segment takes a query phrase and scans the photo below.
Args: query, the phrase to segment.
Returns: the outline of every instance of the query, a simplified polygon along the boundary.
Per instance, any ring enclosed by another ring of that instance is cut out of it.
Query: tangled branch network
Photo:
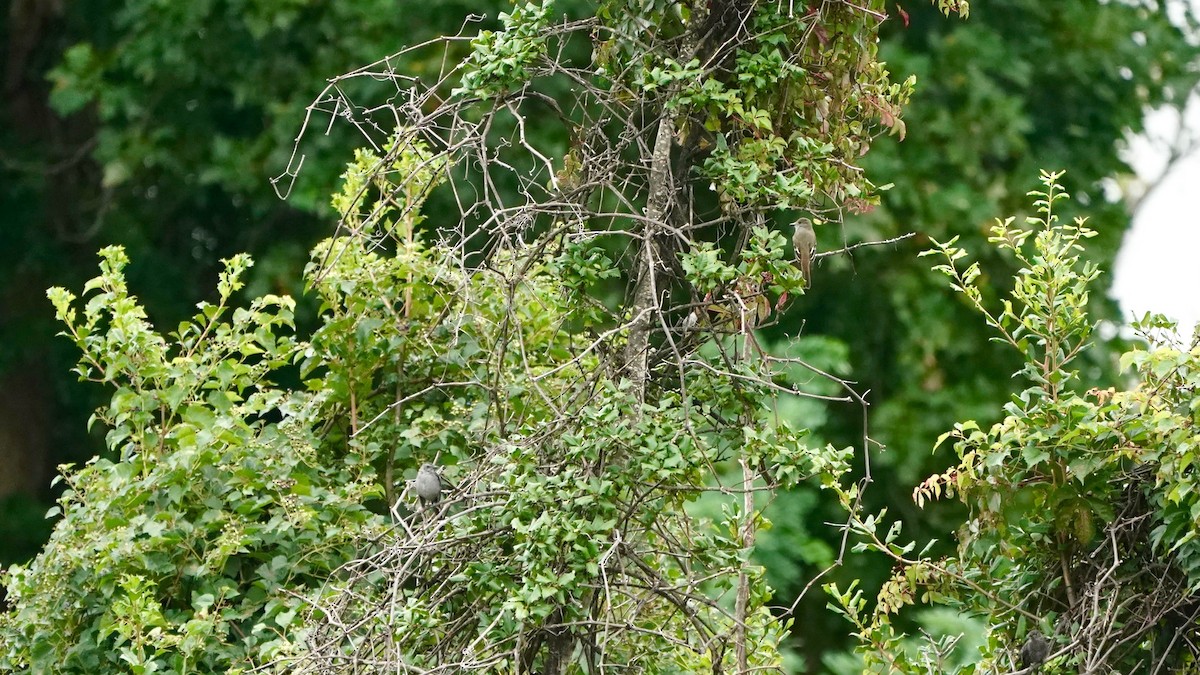
[[[424,43],[333,80],[309,110],[290,167],[275,183],[286,196],[303,165],[302,143],[321,120],[357,127],[376,160],[338,224],[341,244],[324,247],[313,273],[318,280],[346,273],[341,263],[354,259],[358,274],[399,277],[403,290],[378,302],[403,335],[372,376],[378,396],[349,405],[350,439],[404,446],[384,455],[384,482],[394,519],[314,604],[309,640],[281,660],[292,672],[459,672],[497,669],[562,673],[568,663],[586,663],[588,672],[639,671],[667,659],[683,670],[778,668],[787,607],[770,611],[762,570],[746,559],[763,522],[761,509],[777,489],[811,479],[836,487],[855,453],[867,454],[866,401],[853,385],[792,356],[777,356],[757,342],[756,331],[776,322],[802,280],[768,214],[781,209],[780,186],[810,195],[803,208],[832,222],[853,199],[838,190],[862,177],[842,150],[817,149],[802,164],[781,160],[753,196],[741,183],[714,181],[712,158],[723,145],[756,143],[754,132],[706,132],[703,110],[682,101],[687,86],[667,79],[652,87],[638,71],[648,59],[687,65],[689,82],[729,80],[737,56],[765,35],[758,12],[802,37],[783,65],[827,77],[835,93],[806,103],[796,90],[779,94],[806,108],[813,133],[865,119],[890,104],[838,70],[862,68],[862,57],[835,63],[820,23],[840,21],[873,32],[880,19],[843,2],[825,3],[802,21],[776,6],[719,2],[676,34],[629,34],[595,19],[543,21],[525,34],[510,25],[510,39],[534,51],[512,61],[464,58],[477,43],[459,35]],[[774,406],[784,397],[811,397],[863,408],[861,448],[808,448],[806,428],[779,417]],[[437,459],[447,477],[442,500],[421,507],[393,475]],[[388,272],[362,271],[371,255],[407,261]],[[381,105],[360,105],[355,96],[383,87],[388,96]],[[413,443],[433,414],[442,426]],[[859,499],[871,473],[867,472],[849,500]],[[520,71],[487,75],[489,65]],[[866,143],[843,133],[838,143]],[[399,69],[431,71],[421,79]],[[416,248],[430,253],[416,266]]]

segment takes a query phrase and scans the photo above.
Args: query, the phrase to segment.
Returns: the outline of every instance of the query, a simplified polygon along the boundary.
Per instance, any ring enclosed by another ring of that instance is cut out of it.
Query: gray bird
[[[805,289],[811,286],[811,272],[812,260],[816,250],[816,239],[811,220],[807,218],[800,218],[795,224],[793,240],[795,255],[804,278]]]
[[[431,463],[425,463],[420,468],[414,482],[414,488],[423,505],[427,503],[435,503],[439,501],[443,485],[437,466]]]
[[[1019,653],[1019,662],[1022,669],[1033,668],[1036,672],[1049,655],[1051,645],[1039,630],[1033,630],[1028,633],[1027,638]]]

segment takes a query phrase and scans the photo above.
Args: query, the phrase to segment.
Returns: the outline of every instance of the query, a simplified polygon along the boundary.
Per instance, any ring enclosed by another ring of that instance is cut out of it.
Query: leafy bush
[[[270,380],[297,356],[302,346],[291,334],[292,299],[264,296],[244,308],[231,309],[230,301],[251,261],[242,255],[226,261],[218,287],[218,304],[201,303],[199,312],[168,338],[153,329],[136,299],[128,293],[123,273],[128,258],[116,247],[101,251],[101,275],[88,283],[81,314],[74,295],[58,287],[48,292],[68,335],[80,349],[79,375],[115,388],[110,404],[92,418],[108,427],[107,441],[113,455],[62,473],[67,489],[52,514],[61,516],[44,551],[28,565],[11,569],[7,578],[11,610],[0,619],[7,667],[38,672],[228,672],[269,657],[294,633],[305,590],[321,585],[338,566],[353,556],[360,538],[384,522],[363,506],[379,492],[372,468],[363,456],[331,449],[317,433],[326,392],[290,392]]]
[[[1046,189],[1036,193],[1039,216],[1022,229],[1008,219],[993,228],[992,243],[1016,258],[1023,267],[1000,311],[990,310],[977,285],[978,266],[958,267],[966,252],[950,241],[929,252],[945,259],[938,267],[1003,342],[1024,356],[1020,373],[1030,384],[1005,407],[1006,417],[986,431],[973,421],[962,422],[941,438],[952,443],[959,463],[919,485],[913,495],[918,504],[943,496],[957,497],[970,508],[970,517],[958,531],[958,555],[943,560],[911,555],[912,545],[898,544],[898,527],[880,537],[874,520],[858,524],[868,546],[893,558],[898,567],[869,614],[862,593],[830,587],[844,613],[856,626],[867,665],[901,673],[968,672],[1017,669],[1017,655],[1027,633],[1037,628],[1052,638],[1052,664],[1064,672],[1168,672],[1196,664],[1200,573],[1200,496],[1193,466],[1200,442],[1196,429],[1200,418],[1200,341],[1185,349],[1170,337],[1173,325],[1152,316],[1134,325],[1147,345],[1121,356],[1121,365],[1132,374],[1130,387],[1080,390],[1077,371],[1069,366],[1086,349],[1093,326],[1086,313],[1089,285],[1100,272],[1082,258],[1084,240],[1094,235],[1081,219],[1070,225],[1058,222],[1056,203],[1064,197],[1055,174],[1042,174]],[[921,602],[944,604],[985,620],[991,634],[976,655],[952,655],[954,636],[918,645],[897,630],[894,617],[906,607]]]

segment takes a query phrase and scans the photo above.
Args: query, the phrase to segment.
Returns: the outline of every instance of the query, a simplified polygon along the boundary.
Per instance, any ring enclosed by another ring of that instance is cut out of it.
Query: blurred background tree
[[[84,423],[99,393],[74,381],[72,347],[51,337],[57,329],[42,291],[49,285],[81,286],[98,248],[118,242],[130,253],[129,281],[159,325],[173,325],[206,295],[221,258],[247,250],[257,259],[248,293],[295,292],[308,249],[331,229],[324,203],[360,133],[342,123],[302,140],[303,170],[285,202],[276,196],[301,122],[310,111],[321,127],[339,112],[321,101],[308,108],[328,78],[430,37],[491,27],[507,2],[215,3],[126,2],[116,9],[102,2],[66,5],[55,0],[17,0],[3,18],[5,95],[0,106],[0,249],[6,251],[0,279],[0,489],[8,498],[3,525],[25,533],[37,530],[55,463],[84,460],[101,451],[101,439],[87,436]],[[951,460],[928,452],[937,436],[961,418],[991,423],[1018,385],[1009,378],[1018,361],[987,342],[985,330],[915,253],[954,235],[978,251],[995,216],[1022,210],[1041,166],[1066,169],[1065,184],[1099,233],[1087,252],[1102,269],[1110,269],[1129,217],[1119,197],[1105,192],[1103,180],[1129,172],[1117,149],[1123,137],[1139,130],[1147,107],[1182,104],[1196,79],[1195,15],[1155,2],[981,0],[964,22],[923,1],[896,4],[885,29],[882,56],[897,79],[915,72],[918,90],[906,113],[907,137],[880,139],[864,159],[873,181],[895,183],[880,208],[865,216],[826,215],[842,228],[818,228],[823,249],[915,231],[921,235],[894,247],[862,249],[851,258],[830,258],[817,271],[813,290],[764,343],[781,354],[797,331],[826,338],[808,347],[870,392],[872,437],[888,448],[878,456],[871,506],[887,506],[918,536],[945,536],[962,517],[952,508],[918,513],[910,497],[913,485]],[[816,528],[836,511],[813,491],[788,494],[771,507],[776,526],[758,549],[782,604],[788,604],[835,553]],[[835,445],[852,444],[862,433],[858,408],[805,405],[794,412],[825,421],[820,431]],[[841,635],[846,629],[824,611],[825,598],[810,593],[797,620],[809,634]],[[1113,345],[1096,348],[1079,367],[1085,384],[1112,377]],[[889,565],[860,557],[837,573],[878,587],[888,575]],[[985,294],[1011,282],[1012,261],[995,255],[981,259]],[[37,536],[11,541],[0,560],[24,560],[39,545]],[[831,646],[804,643],[801,635],[793,645],[810,668]],[[1092,317],[1118,322],[1116,306],[1096,291]],[[440,64],[404,63],[397,70],[432,73]],[[368,102],[375,93],[366,88],[352,97]]]

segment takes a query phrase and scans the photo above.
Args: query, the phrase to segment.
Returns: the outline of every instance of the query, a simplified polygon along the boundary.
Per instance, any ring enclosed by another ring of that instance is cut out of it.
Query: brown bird
[[[816,250],[816,239],[811,220],[807,218],[800,218],[795,224],[793,240],[795,255],[804,279],[805,288],[811,287],[811,270],[812,260]]]
[[[1035,673],[1050,654],[1050,643],[1039,630],[1033,630],[1028,633],[1027,639],[1019,653],[1019,662],[1022,669],[1033,668]]]

